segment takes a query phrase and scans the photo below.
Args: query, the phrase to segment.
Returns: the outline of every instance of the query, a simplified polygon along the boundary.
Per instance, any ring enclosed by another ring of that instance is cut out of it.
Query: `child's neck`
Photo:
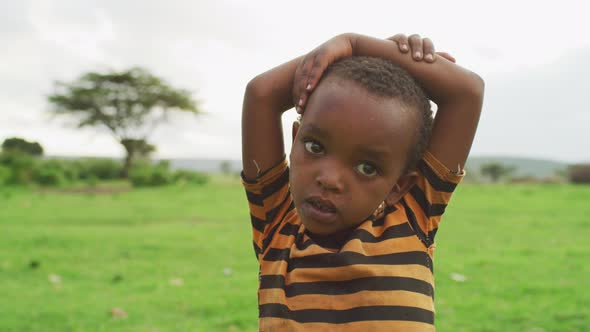
[[[314,234],[308,231],[306,233],[315,243],[322,247],[332,249],[336,249],[340,250],[344,244],[348,241],[351,233],[353,232],[354,228],[350,228],[348,229],[342,230],[335,233],[326,235],[322,235]]]

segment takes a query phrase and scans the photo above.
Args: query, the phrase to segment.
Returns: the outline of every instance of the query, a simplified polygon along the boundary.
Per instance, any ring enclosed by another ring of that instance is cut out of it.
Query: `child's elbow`
[[[479,75],[473,72],[469,72],[469,77],[467,81],[467,87],[466,92],[470,97],[480,101],[483,100],[484,93],[485,89],[485,82],[483,78]]]
[[[258,75],[249,81],[247,85],[246,84],[245,95],[246,97],[255,99],[264,98],[268,93],[262,78]]]

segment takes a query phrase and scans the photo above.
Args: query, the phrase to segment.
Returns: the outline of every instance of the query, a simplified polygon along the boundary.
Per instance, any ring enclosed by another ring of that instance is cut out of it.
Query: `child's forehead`
[[[300,129],[303,135],[319,139],[323,143],[329,144],[335,149],[354,155],[363,155],[370,159],[389,160],[399,160],[401,156],[405,156],[412,138],[414,130],[408,121],[408,113],[404,110],[399,102],[389,100],[385,102],[379,98],[364,98],[352,90],[341,90],[336,86],[331,89],[318,90],[316,95],[312,96],[303,116]]]
[[[353,81],[329,77],[319,85],[310,98],[305,111],[306,117],[313,121],[328,115],[332,112],[338,112],[342,121],[351,121],[352,126],[358,119],[367,118],[376,122],[383,121],[393,121],[397,122],[406,120],[413,117],[408,116],[410,112],[409,107],[398,98],[382,96],[369,91],[358,83]],[[379,127],[379,123],[375,123],[375,127]],[[306,114],[313,114],[313,117]]]
[[[316,90],[335,89],[335,93],[338,94],[347,95],[352,93],[358,96],[370,97],[377,98],[381,98],[384,102],[387,97],[378,95],[376,92],[372,91],[367,87],[360,82],[351,79],[343,78],[333,75],[323,78]]]

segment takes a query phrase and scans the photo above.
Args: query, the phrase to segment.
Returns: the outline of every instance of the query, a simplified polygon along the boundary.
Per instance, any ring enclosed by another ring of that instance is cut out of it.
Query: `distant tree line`
[[[484,178],[493,183],[503,181],[507,181],[515,183],[540,183],[563,182],[568,181],[572,183],[590,183],[590,164],[579,164],[573,165],[568,168],[556,172],[553,177],[545,178],[538,178],[531,176],[515,176],[517,168],[514,166],[496,162],[481,164],[479,172]]]
[[[517,169],[512,166],[507,166],[500,163],[488,163],[482,165],[480,171],[482,175],[487,177],[493,182],[498,182],[501,178],[506,177],[513,173]]]
[[[43,186],[59,186],[78,183],[86,183],[90,185],[95,185],[101,181],[125,180],[124,162],[106,158],[80,158],[76,159],[42,158],[44,148],[37,142],[29,142],[23,138],[7,138],[3,143],[0,155],[0,185],[26,185],[35,184]],[[161,162],[154,164],[146,160],[137,160],[129,171],[128,180],[135,186],[156,186],[174,184],[204,184],[209,180],[207,175],[197,172],[182,170],[172,171],[168,162]]]

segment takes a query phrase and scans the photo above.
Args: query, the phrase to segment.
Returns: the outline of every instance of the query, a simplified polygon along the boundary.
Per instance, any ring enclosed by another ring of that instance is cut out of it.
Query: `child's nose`
[[[325,169],[321,170],[316,178],[317,183],[322,189],[338,193],[343,191],[344,187],[343,181],[341,173],[335,170],[331,169]]]

